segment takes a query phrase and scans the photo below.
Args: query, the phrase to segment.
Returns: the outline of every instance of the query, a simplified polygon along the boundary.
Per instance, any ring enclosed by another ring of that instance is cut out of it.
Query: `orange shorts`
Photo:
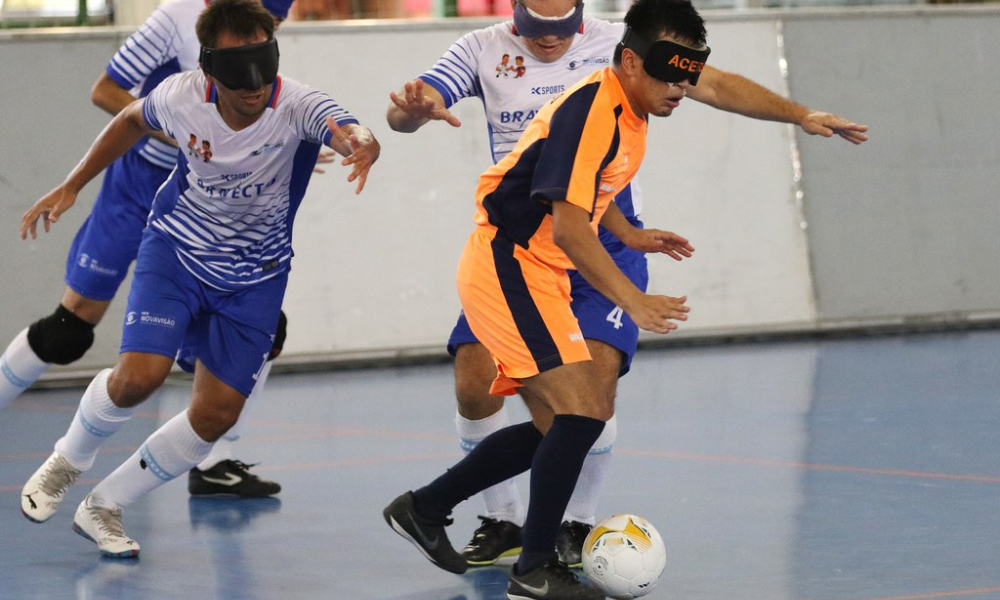
[[[565,270],[555,268],[540,262],[529,252],[488,227],[477,227],[467,242],[460,259],[458,270],[458,289],[464,312],[472,331],[490,352],[497,366],[498,375],[491,388],[491,394],[512,395],[522,384],[519,380],[568,363],[592,360],[576,318],[571,311],[570,281]]]

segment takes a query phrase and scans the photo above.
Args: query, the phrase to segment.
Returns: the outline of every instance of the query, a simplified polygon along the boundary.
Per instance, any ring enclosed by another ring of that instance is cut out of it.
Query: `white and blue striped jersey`
[[[512,150],[530,121],[544,104],[593,72],[612,64],[615,47],[624,34],[625,25],[585,16],[581,32],[576,35],[567,53],[556,62],[544,63],[533,57],[521,36],[517,34],[512,21],[507,21],[466,34],[456,41],[431,69],[419,77],[441,93],[448,107],[464,98],[477,97],[483,102],[487,121],[490,146],[495,164]],[[634,184],[615,200],[625,216],[636,224],[641,210],[641,196]]]
[[[200,48],[195,29],[197,18],[207,5],[206,0],[174,0],[158,7],[138,30],[131,35],[116,53],[106,68],[108,75],[125,89],[131,90],[136,97],[143,98],[168,76],[181,72],[200,68],[198,63]],[[136,146],[142,157],[154,165],[171,170],[176,163],[177,148],[151,137],[147,137]]]
[[[216,106],[216,91],[201,71],[191,71],[167,77],[144,101],[144,118],[151,128],[163,130],[181,143],[177,167],[155,197],[147,226],[167,236],[183,266],[206,285],[225,290],[239,290],[288,270],[292,252],[291,244],[292,220],[306,190],[321,144],[329,144],[330,134],[325,122],[330,115],[342,126],[358,121],[328,95],[300,83],[280,76],[275,80],[268,106],[255,123],[236,132],[225,123]]]

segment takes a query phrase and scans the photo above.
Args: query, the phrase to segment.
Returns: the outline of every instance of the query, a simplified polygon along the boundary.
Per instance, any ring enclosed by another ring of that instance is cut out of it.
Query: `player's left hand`
[[[858,145],[868,140],[869,136],[864,134],[869,130],[868,126],[854,123],[832,113],[813,111],[806,115],[800,125],[803,131],[812,135],[819,135],[830,138],[835,134],[852,143]]]
[[[323,146],[319,153],[316,161],[316,165],[333,163],[337,155],[336,152],[329,148]],[[325,169],[314,165],[313,172],[321,174],[326,173]]]
[[[63,213],[75,204],[78,193],[64,183],[54,189],[40,199],[30,208],[23,215],[20,229],[21,239],[26,239],[29,233],[32,239],[37,239],[37,222],[41,217],[44,228],[44,232],[48,233],[52,224],[56,223],[61,215]]]
[[[358,194],[363,190],[369,170],[380,154],[380,144],[368,128],[358,125],[351,127],[350,133],[340,127],[332,117],[327,117],[327,125],[333,135],[331,146],[346,157],[340,163],[345,166],[353,166],[352,171],[348,177],[349,182],[359,181],[355,192]]]
[[[686,238],[672,232],[655,229],[637,229],[626,245],[635,250],[648,253],[663,253],[678,261],[691,257],[695,249]]]

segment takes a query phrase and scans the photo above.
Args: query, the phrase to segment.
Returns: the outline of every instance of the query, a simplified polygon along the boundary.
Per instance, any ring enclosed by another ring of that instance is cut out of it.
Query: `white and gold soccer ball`
[[[627,600],[648,594],[656,585],[665,567],[666,561],[665,545],[659,533],[647,520],[632,514],[617,514],[597,523],[584,542],[582,556],[583,569],[589,580],[608,596],[617,600]]]

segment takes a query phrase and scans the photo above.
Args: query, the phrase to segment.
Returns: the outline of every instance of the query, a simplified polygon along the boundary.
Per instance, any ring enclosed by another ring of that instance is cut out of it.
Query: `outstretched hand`
[[[52,224],[56,223],[61,215],[75,203],[78,193],[68,189],[65,184],[62,184],[37,201],[23,216],[20,229],[21,239],[26,239],[29,232],[32,239],[37,239],[37,222],[40,217],[43,221],[44,231],[48,233]]]
[[[629,247],[640,252],[651,253],[663,253],[678,261],[691,257],[695,249],[686,238],[672,232],[655,229],[639,229],[629,242]]]
[[[661,334],[666,334],[673,330],[677,329],[679,325],[676,321],[686,321],[690,309],[686,304],[687,296],[675,297],[660,295],[641,294],[638,302],[626,309],[626,311],[639,328]]]
[[[404,84],[404,97],[400,97],[394,92],[390,92],[390,99],[398,108],[410,117],[417,119],[442,120],[455,127],[461,127],[461,121],[456,117],[445,107],[432,98],[424,95],[424,81],[418,79]]]
[[[854,123],[837,115],[830,113],[815,111],[809,113],[800,124],[803,131],[812,135],[819,135],[830,138],[835,134],[852,143],[858,145],[868,140],[869,136],[864,134],[869,130],[868,126]]]
[[[349,182],[359,181],[356,190],[357,195],[363,190],[369,170],[380,154],[380,145],[368,128],[358,125],[352,127],[350,133],[338,125],[333,117],[327,117],[327,125],[333,136],[331,146],[335,147],[340,153],[346,156],[340,163],[345,166],[353,166],[352,171],[347,178]]]

